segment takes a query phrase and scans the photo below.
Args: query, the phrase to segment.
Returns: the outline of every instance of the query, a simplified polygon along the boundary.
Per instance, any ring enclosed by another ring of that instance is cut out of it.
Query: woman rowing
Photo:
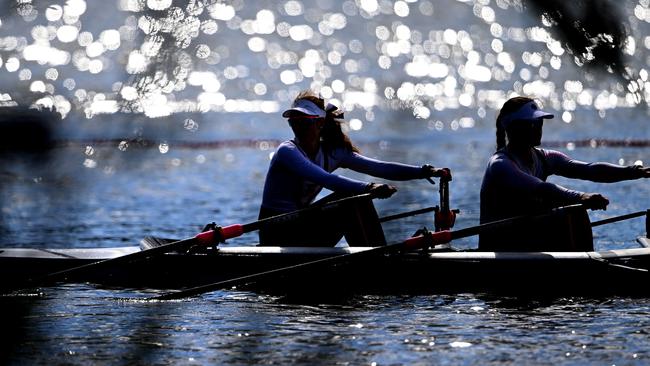
[[[293,211],[334,199],[370,192],[374,197],[387,198],[397,191],[392,185],[365,182],[333,174],[337,168],[346,168],[373,176],[391,180],[407,180],[446,176],[451,178],[449,169],[439,169],[429,165],[415,166],[372,159],[361,155],[341,128],[343,113],[335,106],[327,103],[310,90],[299,93],[291,107],[281,115],[287,119],[295,137],[280,144],[271,161],[265,183],[259,217],[261,219]],[[307,214],[293,221],[269,225],[259,230],[260,246],[335,246],[344,235],[349,245],[383,245],[386,241],[371,199],[353,200],[350,206],[338,209],[322,210],[315,214]],[[314,204],[315,199],[323,187],[335,192]]]
[[[497,150],[490,159],[482,182],[480,198],[480,222],[484,223],[521,215],[533,215],[548,211],[553,208],[574,204],[580,204],[593,210],[606,208],[610,200],[601,194],[576,191],[546,181],[548,176],[555,175],[606,183],[650,177],[650,168],[637,165],[633,166],[619,166],[607,163],[587,163],[572,159],[559,151],[537,148],[541,143],[543,121],[554,117],[552,114],[542,111],[532,99],[524,97],[515,97],[508,100],[501,109],[496,121],[497,135]],[[503,231],[481,234],[479,241],[479,249],[488,251],[501,250],[521,251],[526,250],[569,250],[571,246],[576,244],[553,235],[558,231],[564,230],[564,234],[569,236],[587,238],[588,243],[580,246],[592,246],[590,226],[583,228],[581,233],[579,228],[557,228],[551,220],[545,225],[541,221]]]

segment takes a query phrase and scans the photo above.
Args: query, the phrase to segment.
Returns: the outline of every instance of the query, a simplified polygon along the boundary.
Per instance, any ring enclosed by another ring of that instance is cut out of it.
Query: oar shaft
[[[391,221],[403,218],[431,212],[435,210],[435,207],[427,207],[425,208],[419,209],[406,212],[387,216],[383,217],[379,219],[380,222],[384,222]]]
[[[295,220],[306,213],[311,212],[327,210],[337,208],[352,201],[363,199],[369,199],[373,198],[370,192],[358,195],[347,197],[317,205],[295,211],[266,218],[247,224],[242,225],[243,234],[245,233],[257,230],[266,225]]]
[[[204,293],[226,288],[231,288],[243,284],[257,281],[262,278],[270,279],[274,276],[293,271],[306,267],[315,267],[320,264],[325,264],[335,260],[333,259],[339,260],[350,254],[344,254],[342,255],[334,256],[280,268],[252,274],[200,286],[198,286],[182,290],[178,292],[164,294],[150,299],[148,300],[170,300],[196,296]]]
[[[212,230],[205,231],[196,235],[197,244],[208,246],[213,245],[221,241],[237,237],[249,232],[255,231],[267,225],[276,224],[283,222],[291,221],[296,219],[307,213],[337,208],[352,201],[362,199],[369,199],[373,197],[370,193],[363,194],[347,197],[302,209],[295,211],[277,215],[266,218],[253,222],[245,224],[235,224],[226,226]]]
[[[73,275],[77,275],[104,267],[141,260],[154,256],[164,254],[175,250],[182,251],[189,249],[192,245],[213,245],[219,241],[239,236],[244,233],[259,229],[263,225],[279,222],[296,218],[307,212],[334,208],[353,200],[373,198],[371,194],[368,193],[344,198],[317,206],[310,207],[300,210],[264,219],[247,224],[236,224],[223,227],[219,229],[206,231],[198,234],[194,237],[173,242],[160,246],[118,257],[95,262],[48,274],[42,277],[28,280],[23,287],[51,284],[69,277]]]
[[[417,250],[439,242],[448,242],[450,238],[448,230],[443,232],[437,232],[426,235],[421,235],[407,239],[407,240],[369,249],[361,252],[349,253],[327,257],[294,265],[243,276],[200,286],[185,289],[177,292],[165,294],[146,300],[170,300],[190,297],[217,290],[219,289],[230,288],[240,285],[258,281],[263,278],[267,279],[294,271],[309,267],[312,268],[322,265],[326,265],[334,262],[338,263],[347,259],[357,259],[373,255],[380,255],[389,252],[403,249],[408,250]]]
[[[645,211],[640,211],[622,215],[605,219],[593,222],[590,226],[595,227],[603,225],[621,221],[633,218],[644,216],[646,215],[648,211],[644,210]]]
[[[145,259],[155,255],[167,253],[172,250],[183,250],[188,248],[195,244],[197,238],[190,238],[184,240],[178,241],[126,255],[114,258],[99,261],[71,268],[48,274],[39,279],[33,280],[33,284],[42,284],[51,283],[62,280],[71,275],[77,275],[89,270],[95,270],[110,265],[115,265]]]
[[[566,206],[554,209],[549,212],[533,216],[529,215],[525,215],[513,217],[481,224],[476,226],[466,228],[453,231],[452,234],[452,238],[455,239],[476,235],[485,232],[510,227],[519,223],[528,222],[532,220],[540,220],[551,216],[557,214],[558,210],[565,210],[577,206],[582,206],[578,204],[579,205]]]

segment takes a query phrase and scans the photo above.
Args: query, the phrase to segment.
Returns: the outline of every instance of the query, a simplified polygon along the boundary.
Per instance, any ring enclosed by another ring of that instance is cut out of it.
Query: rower
[[[337,168],[346,168],[372,176],[390,180],[407,180],[446,176],[452,177],[448,168],[436,168],[427,164],[418,166],[382,161],[365,157],[342,130],[343,114],[336,106],[327,103],[310,90],[301,93],[296,97],[291,107],[282,114],[287,120],[295,136],[290,140],[281,143],[272,158],[265,182],[259,217],[261,219],[293,211],[348,196],[367,192],[378,198],[388,198],[396,192],[396,188],[387,184],[361,181],[333,174]],[[363,246],[384,245],[386,241],[373,204],[370,198],[352,201],[347,207],[317,212],[259,228],[260,246],[335,246],[344,235],[350,246]],[[314,203],[317,196],[325,187],[334,193]]]
[[[589,218],[585,209],[606,209],[610,200],[598,193],[588,193],[570,189],[545,181],[549,176],[554,175],[606,183],[650,177],[650,168],[638,165],[622,166],[606,163],[587,163],[573,159],[559,151],[537,148],[541,144],[543,121],[554,118],[552,114],[542,111],[533,99],[524,97],[513,97],[504,104],[496,120],[497,150],[489,160],[481,187],[480,222],[484,223],[522,215],[533,215],[549,211],[554,208],[580,203],[585,208],[578,207],[565,210],[556,210],[549,220],[533,222],[497,232],[482,233],[479,238],[479,249],[491,251],[499,250],[512,251],[561,250],[592,250],[593,246]]]

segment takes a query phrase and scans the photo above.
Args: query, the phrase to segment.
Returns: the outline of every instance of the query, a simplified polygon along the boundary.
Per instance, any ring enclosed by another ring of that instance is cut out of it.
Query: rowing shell
[[[497,293],[547,295],[623,295],[650,296],[650,288],[646,285],[650,277],[650,239],[642,237],[638,239],[642,247],[638,248],[588,252],[498,252],[456,251],[440,247],[424,252],[369,256],[362,260],[290,272],[243,286],[247,289],[264,292],[324,292],[360,294],[403,293]],[[272,247],[238,246],[204,250],[198,253],[170,253],[146,260],[104,268],[71,280],[75,282],[88,282],[101,285],[137,288],[182,288],[220,281],[333,256],[364,251],[370,249],[366,247]],[[105,259],[114,258],[142,250],[142,247],[51,249],[8,248],[0,249],[0,287],[10,287],[18,281]]]

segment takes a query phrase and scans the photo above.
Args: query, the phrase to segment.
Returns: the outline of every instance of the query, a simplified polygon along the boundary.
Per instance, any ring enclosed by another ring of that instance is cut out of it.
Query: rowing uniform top
[[[482,183],[480,197],[480,221],[483,223],[520,215],[534,214],[551,208],[578,203],[583,193],[575,190],[568,189],[556,184],[545,182],[548,176],[555,175],[599,182],[614,182],[638,178],[638,171],[633,167],[622,166],[606,163],[588,163],[572,159],[563,153],[558,151],[534,148],[532,168],[517,159],[505,149],[498,150],[489,160]]]
[[[341,192],[355,194],[366,193],[370,184],[331,173],[338,168],[347,168],[355,171],[373,176],[391,180],[410,180],[424,177],[422,167],[372,159],[343,148],[338,148],[326,153],[321,147],[312,161],[294,140],[282,142],[271,160],[264,187],[262,207],[277,212],[287,212],[306,207],[315,199],[323,187],[335,192]]]

